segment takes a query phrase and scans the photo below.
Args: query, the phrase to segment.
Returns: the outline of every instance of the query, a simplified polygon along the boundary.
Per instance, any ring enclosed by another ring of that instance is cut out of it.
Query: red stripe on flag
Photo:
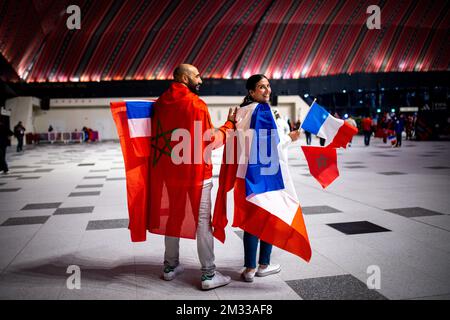
[[[344,121],[344,125],[341,126],[333,140],[327,147],[332,148],[337,148],[341,147],[346,148],[347,144],[351,141],[352,137],[358,132],[358,129]]]
[[[117,129],[123,156],[126,174],[127,199],[129,218],[129,227],[132,242],[146,241],[146,237],[148,217],[149,197],[148,179],[150,179],[149,174],[149,162],[147,157],[137,157],[133,148],[129,134],[128,122],[125,102],[110,102],[111,110]]]
[[[257,237],[261,240],[274,245],[282,249],[290,252],[309,262],[311,257],[311,249],[302,214],[300,206],[293,221],[292,226],[288,224],[269,212],[246,200],[245,195],[245,180],[237,177],[234,188],[234,194],[235,206],[233,227],[238,227],[251,234]]]

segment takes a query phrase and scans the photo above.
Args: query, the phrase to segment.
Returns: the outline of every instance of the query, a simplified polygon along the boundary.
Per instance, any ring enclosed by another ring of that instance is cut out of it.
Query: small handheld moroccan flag
[[[301,126],[304,130],[316,135],[321,138],[325,139],[325,147],[319,147],[301,146],[307,160],[311,175],[325,188],[333,182],[339,175],[339,171],[337,165],[337,158],[336,149],[341,147],[345,148],[352,138],[359,130],[341,119],[338,119],[330,115],[323,107],[318,104],[314,100]]]
[[[337,165],[337,154],[335,148],[324,147],[306,146],[301,146],[307,160],[311,175],[325,188],[333,182],[339,175],[339,171]]]

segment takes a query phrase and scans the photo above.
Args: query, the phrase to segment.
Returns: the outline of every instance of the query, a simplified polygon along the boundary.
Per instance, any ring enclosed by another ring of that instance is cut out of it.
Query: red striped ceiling
[[[420,71],[448,71],[450,63],[449,2],[424,0],[416,1],[384,0],[374,2],[381,7],[381,30],[369,30],[366,25],[367,7],[375,1],[341,1],[337,0],[315,1],[281,0],[170,0],[127,1],[117,0],[74,1],[64,0],[9,0],[0,2],[0,51],[21,78],[29,82],[50,82],[118,80],[170,79],[174,66],[186,61],[196,65],[204,78],[245,78],[254,73],[264,73],[271,78],[299,78],[363,72]],[[81,30],[69,30],[66,25],[66,7],[75,4],[81,8]]]

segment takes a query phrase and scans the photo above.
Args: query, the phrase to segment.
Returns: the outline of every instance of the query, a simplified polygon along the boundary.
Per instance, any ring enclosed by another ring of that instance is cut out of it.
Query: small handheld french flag
[[[151,136],[151,118],[153,113],[153,109],[154,101],[136,100],[129,100],[125,102],[126,106],[126,110],[128,121],[129,134],[135,151],[136,155],[142,157],[149,156],[150,152],[150,141],[149,137]]]
[[[337,148],[341,147],[345,148],[355,134],[358,132],[356,128],[350,125],[342,119],[338,119],[332,116],[320,105],[314,102],[310,108],[301,126],[305,130],[322,138],[326,139],[325,147]]]

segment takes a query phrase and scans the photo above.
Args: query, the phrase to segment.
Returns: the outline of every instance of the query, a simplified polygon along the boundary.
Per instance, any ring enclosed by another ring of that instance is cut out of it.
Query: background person
[[[17,125],[14,128],[14,134],[17,139],[18,142],[16,151],[19,152],[23,151],[23,141],[25,133],[26,130],[21,121],[19,121]]]
[[[13,132],[8,128],[4,122],[0,118],[0,171],[3,171],[3,174],[7,174],[9,170],[8,167],[6,160],[6,150],[9,145],[10,147],[10,138],[13,134]]]

